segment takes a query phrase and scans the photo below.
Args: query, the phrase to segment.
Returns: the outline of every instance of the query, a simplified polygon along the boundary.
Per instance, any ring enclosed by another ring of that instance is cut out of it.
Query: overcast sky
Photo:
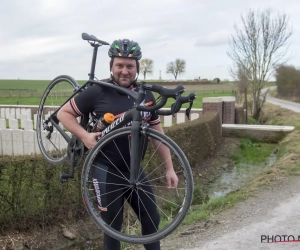
[[[300,67],[300,0],[213,0],[209,1],[193,0],[131,0],[127,1],[115,0],[28,0],[24,1],[18,0],[2,1],[0,9],[0,79],[51,79],[62,74],[68,74],[79,80],[84,80],[88,78],[92,54],[92,47],[85,41],[81,37],[82,32],[95,35],[97,38],[111,43],[114,39],[127,38],[139,42],[142,49],[143,58],[151,58],[154,62],[154,72],[146,78],[153,79],[158,79],[160,74],[163,79],[173,79],[172,75],[166,73],[166,64],[178,58],[186,60],[186,71],[178,79],[192,79],[198,77],[211,79],[217,77],[224,79],[231,79],[228,71],[231,61],[226,54],[229,48],[228,42],[230,35],[234,33],[233,25],[240,22],[240,14],[251,8],[258,9],[270,8],[275,12],[279,11],[287,14],[294,31],[290,46],[293,56],[289,63]],[[109,77],[109,58],[107,54],[108,46],[99,47],[96,69],[96,75],[98,79]]]

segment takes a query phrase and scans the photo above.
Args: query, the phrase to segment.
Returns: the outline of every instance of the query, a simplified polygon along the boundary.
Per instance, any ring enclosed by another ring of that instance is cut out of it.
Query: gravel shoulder
[[[284,240],[284,235],[290,236],[289,239],[293,239],[290,235],[294,236],[297,241],[299,233],[300,207],[300,175],[295,175],[286,177],[279,177],[272,182],[269,186],[255,192],[252,197],[237,204],[232,208],[225,211],[217,215],[210,221],[196,225],[193,225],[194,233],[189,235],[182,236],[177,239],[172,240],[172,247],[167,241],[162,249],[201,250],[207,249],[211,250],[246,249],[300,249],[300,242],[290,242],[284,243],[280,242],[274,243],[262,243],[261,238],[263,235],[275,238],[276,235],[280,235],[282,240]],[[277,236],[276,241],[281,239]]]

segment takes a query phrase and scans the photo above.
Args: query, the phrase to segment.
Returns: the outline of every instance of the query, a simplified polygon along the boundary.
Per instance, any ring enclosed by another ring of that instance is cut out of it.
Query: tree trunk
[[[254,95],[253,98],[253,110],[252,117],[257,120],[259,119],[261,110],[260,100],[258,99],[261,97]]]

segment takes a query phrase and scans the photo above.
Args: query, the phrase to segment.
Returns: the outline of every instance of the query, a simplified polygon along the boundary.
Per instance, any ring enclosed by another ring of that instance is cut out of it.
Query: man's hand
[[[81,139],[85,146],[89,149],[93,148],[96,144],[97,142],[96,138],[101,135],[101,132],[97,132],[95,133],[88,133]]]
[[[173,168],[172,169],[168,169],[166,172],[166,177],[168,188],[177,188],[178,182],[178,178]]]

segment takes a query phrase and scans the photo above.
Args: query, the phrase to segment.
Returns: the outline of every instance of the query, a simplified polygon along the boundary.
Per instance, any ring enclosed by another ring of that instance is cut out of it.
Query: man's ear
[[[109,62],[109,70],[112,71],[113,61],[114,61],[112,57],[111,60]]]
[[[137,74],[139,74],[140,65],[140,61],[136,61],[137,63]]]

